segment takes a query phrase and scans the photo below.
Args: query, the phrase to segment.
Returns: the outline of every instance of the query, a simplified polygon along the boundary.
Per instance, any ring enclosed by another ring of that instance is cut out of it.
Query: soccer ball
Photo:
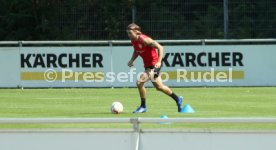
[[[111,113],[116,114],[122,113],[123,111],[123,106],[121,102],[115,101],[117,102],[113,102],[111,106]]]

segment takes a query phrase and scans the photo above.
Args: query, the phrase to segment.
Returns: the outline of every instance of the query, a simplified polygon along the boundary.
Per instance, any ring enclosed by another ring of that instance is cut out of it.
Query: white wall
[[[20,75],[19,77],[20,67],[19,48],[12,48],[8,47],[6,48],[0,48],[0,87],[15,87],[19,86],[20,82]]]
[[[136,59],[135,66],[131,68],[127,67],[127,63],[132,55],[133,49],[131,46],[115,46],[111,47],[107,46],[89,47],[24,47],[18,48],[4,47],[0,48],[0,87],[15,87],[19,86],[28,87],[119,87],[135,87],[135,82],[139,73],[144,71],[141,58]],[[276,62],[275,58],[276,52],[276,45],[209,45],[205,46],[164,46],[164,63],[162,71],[171,75],[176,75],[178,69],[185,70],[189,73],[194,72],[200,72],[210,77],[211,75],[205,74],[212,72],[212,68],[216,76],[218,72],[228,72],[230,67],[233,74],[227,74],[227,78],[222,78],[222,82],[216,78],[213,80],[201,78],[196,78],[193,80],[189,77],[187,79],[172,77],[165,83],[169,86],[262,86],[276,86],[276,69],[275,71]],[[73,76],[64,80],[61,79],[62,73],[69,69],[72,71]],[[95,81],[91,76],[91,73],[101,73]],[[78,67],[76,62],[72,62],[68,57],[76,58],[78,55]],[[52,82],[46,81],[46,77],[58,77]],[[53,74],[45,74],[46,71],[53,71],[57,72],[57,76]],[[239,59],[235,65],[235,59]],[[217,60],[210,61],[216,57]],[[111,72],[114,74],[106,75]],[[231,81],[228,77],[232,76]],[[68,64],[74,64],[70,67]],[[206,63],[207,66],[201,66]],[[208,58],[209,54],[212,58]],[[151,86],[150,82],[148,85]]]
[[[0,147],[4,150],[28,150],[32,149],[39,150],[107,150],[113,149],[120,150],[134,150],[136,142],[136,133],[131,131],[107,130],[79,130],[37,130],[36,131],[30,130],[21,131],[19,130],[5,130],[0,131]],[[264,149],[267,150],[275,150],[276,146],[275,140],[276,138],[276,133],[272,131],[271,132],[251,131],[239,132],[223,131],[198,131],[164,130],[160,131],[152,130],[144,130],[140,135],[139,150],[177,150],[181,149],[194,150],[256,150]]]

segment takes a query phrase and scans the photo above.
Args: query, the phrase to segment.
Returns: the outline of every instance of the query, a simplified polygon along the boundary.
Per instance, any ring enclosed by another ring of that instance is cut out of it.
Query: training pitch
[[[184,99],[183,105],[190,104],[194,109],[196,113],[178,113],[175,102],[168,96],[151,88],[147,88],[147,104],[148,112],[141,114],[132,114],[132,111],[136,109],[140,104],[139,95],[136,88],[77,88],[55,89],[0,89],[0,117],[3,118],[89,118],[136,118],[140,117],[153,118],[159,118],[163,115],[173,118],[188,118],[199,117],[203,118],[226,117],[237,117],[260,118],[276,117],[276,87],[231,87],[205,88],[202,87],[198,88],[172,88],[177,95],[182,95]],[[275,123],[220,123],[174,123],[172,124],[142,124],[141,127],[148,128],[192,128],[215,129],[276,129]],[[80,123],[75,124],[0,124],[0,128],[78,128],[132,128],[131,124],[113,123],[115,124]],[[113,101],[120,101],[124,105],[124,109],[123,113],[118,115],[110,113],[110,107]]]

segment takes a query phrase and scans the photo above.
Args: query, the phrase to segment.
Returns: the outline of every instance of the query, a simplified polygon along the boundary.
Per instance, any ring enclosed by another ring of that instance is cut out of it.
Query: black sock
[[[178,102],[178,96],[174,93],[170,94],[172,95],[168,95],[171,97],[177,102]]]
[[[140,107],[142,107],[146,108],[146,99],[145,98],[141,98],[141,103]]]

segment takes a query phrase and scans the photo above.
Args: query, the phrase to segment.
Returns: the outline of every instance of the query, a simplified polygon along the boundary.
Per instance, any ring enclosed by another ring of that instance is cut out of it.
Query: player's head
[[[133,23],[132,23],[128,25],[127,28],[127,33],[128,35],[131,40],[137,40],[137,35],[141,34],[141,29],[137,24]]]

